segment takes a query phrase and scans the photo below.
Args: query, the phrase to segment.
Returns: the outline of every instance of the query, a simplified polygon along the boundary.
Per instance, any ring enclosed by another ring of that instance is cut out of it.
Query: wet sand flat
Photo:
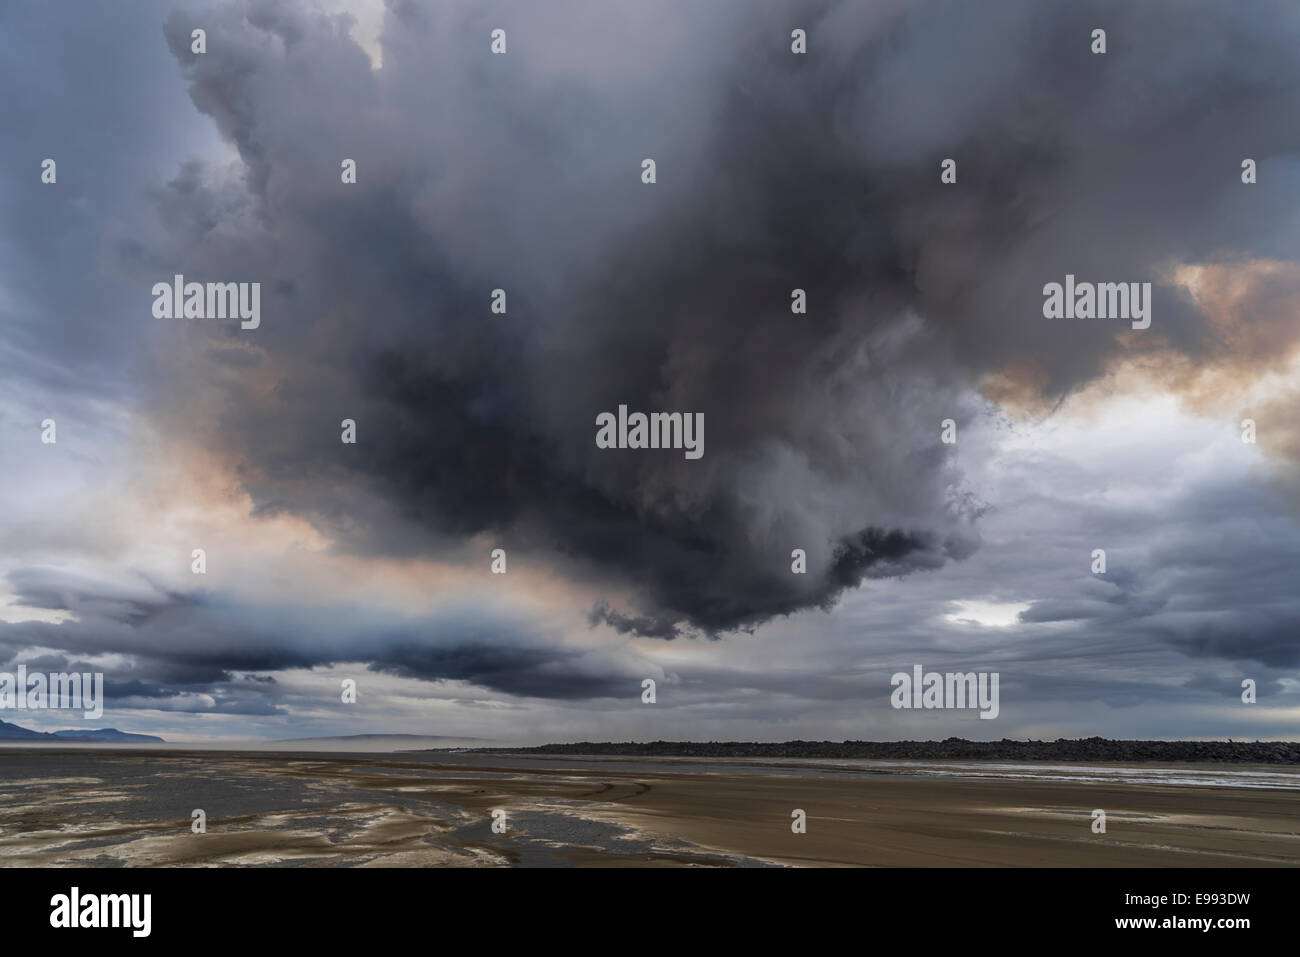
[[[840,761],[593,758],[439,752],[368,754],[0,748],[0,866],[1085,866],[1294,866],[1300,863],[1300,770],[1285,768],[1217,766],[1099,767]],[[807,833],[791,832],[792,811],[806,812]],[[1106,833],[1093,833],[1093,809],[1106,811]],[[206,814],[206,834],[192,832],[193,810]],[[492,831],[492,811],[505,811],[506,833]]]

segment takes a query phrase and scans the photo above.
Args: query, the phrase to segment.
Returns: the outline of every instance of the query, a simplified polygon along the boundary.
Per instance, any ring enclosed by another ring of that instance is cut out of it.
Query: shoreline
[[[878,741],[696,742],[668,741],[640,742],[581,742],[521,747],[476,747],[469,749],[425,749],[431,751],[471,750],[477,753],[503,753],[567,755],[614,755],[640,757],[769,758],[857,758],[862,759],[1104,762],[1137,761],[1300,765],[1300,741],[1182,741],[1109,739],[1093,737],[1079,739],[974,741],[952,737],[941,741]]]

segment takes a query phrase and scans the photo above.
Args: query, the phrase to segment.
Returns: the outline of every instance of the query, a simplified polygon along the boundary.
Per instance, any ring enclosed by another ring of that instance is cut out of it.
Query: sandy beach
[[[392,755],[40,748],[0,749],[0,865],[7,866],[967,866],[1158,867],[1294,866],[1300,862],[1300,772],[1290,768],[1212,765],[1126,767],[935,762],[663,759],[424,752]],[[794,810],[806,812],[806,833],[790,829]],[[1093,811],[1105,810],[1106,833],[1093,833]],[[492,831],[492,811],[505,811],[505,834]],[[193,833],[193,810],[205,812],[206,833]]]

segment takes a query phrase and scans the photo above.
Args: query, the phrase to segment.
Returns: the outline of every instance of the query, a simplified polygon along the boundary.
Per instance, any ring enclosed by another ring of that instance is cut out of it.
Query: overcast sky
[[[0,22],[0,670],[103,671],[106,725],[184,740],[407,732],[523,740],[1183,737],[1300,737],[1300,161],[1300,7],[1282,3],[805,2],[473,2],[250,0],[214,3],[9,3]],[[1000,714],[892,709],[890,675],[924,669],[1000,673]],[[596,448],[596,415],[618,409],[703,413],[705,453]],[[152,287],[178,274],[193,282],[260,282],[262,322],[154,318]],[[1150,328],[1115,319],[1045,319],[1043,286],[1082,281],[1151,283]],[[0,718],[44,730],[87,724],[73,711],[0,713]],[[791,289],[806,290],[807,314],[791,313]],[[657,703],[641,703],[643,679],[657,681]],[[806,574],[790,571],[793,548],[807,552]],[[356,444],[340,441],[342,419],[356,421]],[[506,550],[507,574],[490,572],[495,548]]]

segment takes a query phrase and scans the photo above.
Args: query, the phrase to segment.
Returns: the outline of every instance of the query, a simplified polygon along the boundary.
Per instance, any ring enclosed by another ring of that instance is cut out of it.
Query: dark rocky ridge
[[[941,760],[946,759],[971,760],[1094,762],[1214,762],[1256,764],[1300,764],[1300,742],[1270,742],[1117,740],[1094,737],[1083,739],[1058,739],[1054,741],[1010,740],[983,742],[952,738],[941,741],[908,741],[886,742],[858,741],[794,741],[779,743],[731,742],[623,742],[551,744],[528,748],[474,748],[479,753],[520,753],[574,755],[614,755],[656,757],[761,758],[855,758]]]

